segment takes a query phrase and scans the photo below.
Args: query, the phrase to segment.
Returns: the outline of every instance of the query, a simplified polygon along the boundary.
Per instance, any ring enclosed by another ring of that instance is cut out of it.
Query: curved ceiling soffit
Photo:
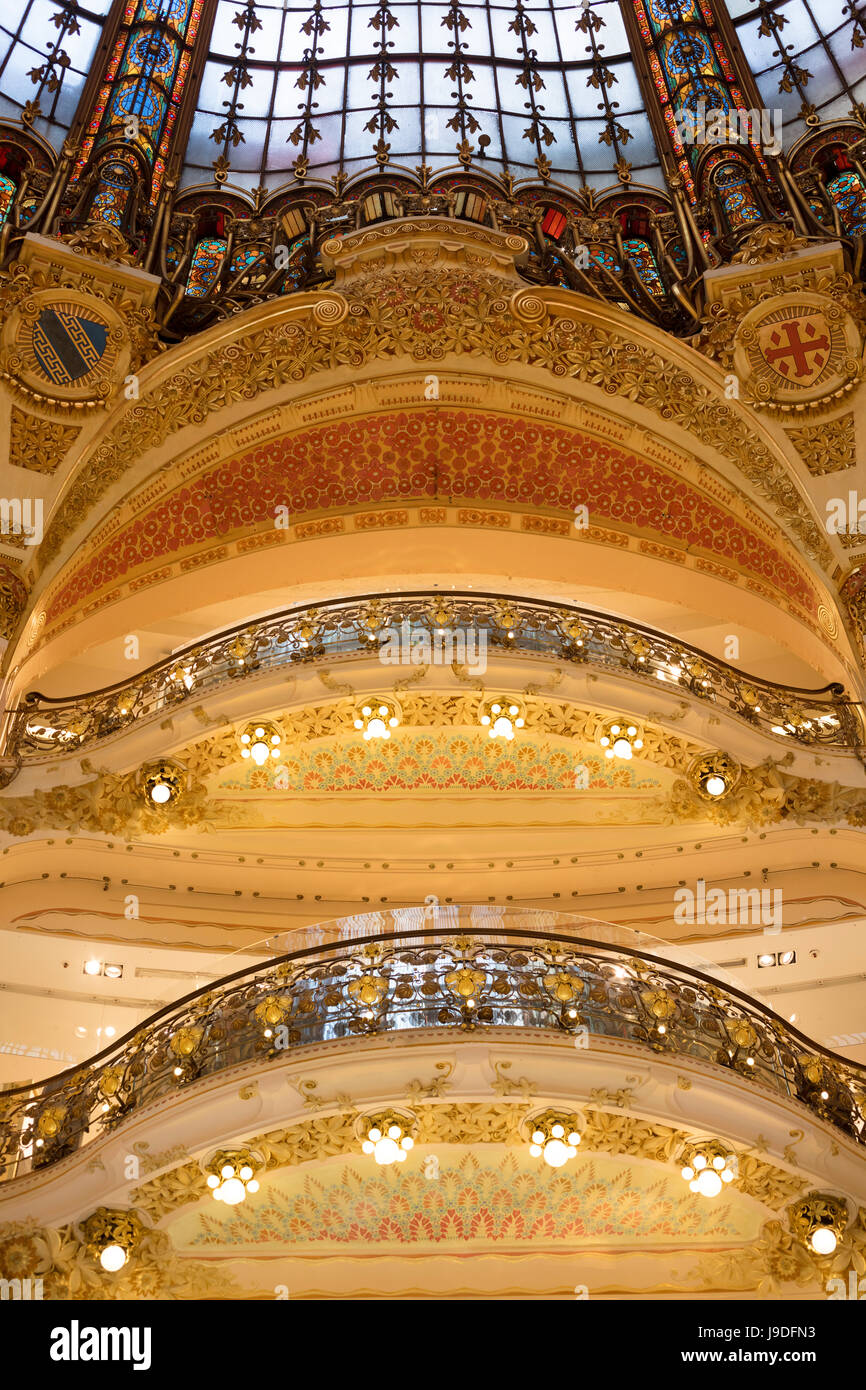
[[[213,720],[220,727],[186,742],[167,743],[164,729],[153,756],[169,756],[182,767],[185,784],[178,800],[159,807],[147,799],[141,784],[140,749],[129,772],[94,766],[88,759],[76,767],[88,779],[0,798],[0,830],[18,840],[46,828],[70,828],[112,835],[158,837],[168,832],[262,825],[280,811],[267,788],[264,808],[244,803],[244,787],[227,796],[218,783],[233,765],[241,765],[237,732],[220,716]],[[866,791],[861,787],[819,781],[790,771],[791,758],[768,758],[753,766],[741,765],[730,792],[719,802],[710,802],[699,793],[693,771],[697,759],[713,749],[706,740],[677,734],[647,721],[641,721],[644,746],[640,759],[665,771],[664,785],[649,777],[647,785],[636,789],[646,809],[642,817],[655,824],[710,823],[719,825],[866,824]],[[553,744],[558,738],[597,748],[605,715],[570,701],[537,695],[525,700],[526,735]],[[403,690],[400,695],[403,728],[410,731],[451,727],[481,732],[478,725],[478,695]],[[286,749],[320,740],[357,739],[353,723],[358,701],[345,697],[275,716],[283,732]],[[569,785],[574,786],[573,768],[569,768]]]
[[[318,376],[340,370],[353,372],[404,359],[418,370],[464,355],[477,376],[491,360],[498,375],[511,364],[555,378],[560,388],[568,382],[626,400],[664,435],[679,428],[689,435],[699,456],[709,449],[733,464],[739,488],[756,493],[762,507],[775,511],[813,561],[831,572],[835,557],[806,497],[795,454],[769,425],[736,401],[723,400],[723,376],[714,364],[657,330],[569,292],[522,288],[512,293],[514,280],[488,274],[417,271],[418,282],[437,303],[421,305],[405,293],[406,277],[368,276],[349,290],[349,297],[330,291],[252,309],[152,361],[140,374],[141,399],[119,403],[96,436],[78,454],[35,562],[43,573],[52,572],[100,498],[119,502],[117,485],[134,477],[135,460],[148,458],[142,477],[169,463],[180,432],[210,424],[215,432],[230,422],[219,413],[254,407],[263,397],[294,383],[311,385]],[[581,320],[567,317],[579,306]],[[295,400],[303,393],[288,387]]]
[[[638,548],[640,555],[698,568],[703,575],[746,584],[752,592],[797,615],[824,641],[839,634],[828,597],[786,535],[698,462],[615,421],[607,421],[565,397],[545,401],[545,418],[528,418],[520,410],[527,388],[475,382],[479,405],[464,398],[462,404],[413,402],[416,382],[385,388],[404,399],[391,410],[358,410],[358,390],[345,388],[309,406],[306,425],[288,430],[266,419],[208,442],[136,494],[77,553],[41,594],[45,637],[83,612],[136,592],[145,574],[156,580],[286,542],[408,526],[480,525],[505,532],[516,525],[523,535]],[[282,506],[286,525],[274,525]]]

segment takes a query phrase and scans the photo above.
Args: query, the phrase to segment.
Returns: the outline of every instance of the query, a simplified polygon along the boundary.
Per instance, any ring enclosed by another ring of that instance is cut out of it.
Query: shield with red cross
[[[758,329],[758,343],[764,361],[781,378],[792,385],[808,387],[819,378],[830,357],[832,345],[831,329],[823,313],[815,311],[765,324]]]

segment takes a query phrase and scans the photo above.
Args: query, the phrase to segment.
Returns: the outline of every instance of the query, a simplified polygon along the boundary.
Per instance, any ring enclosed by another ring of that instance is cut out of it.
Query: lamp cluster
[[[237,1205],[244,1200],[247,1194],[258,1192],[259,1184],[255,1175],[262,1162],[260,1156],[248,1150],[226,1152],[222,1151],[214,1155],[206,1165],[207,1183],[215,1200],[220,1201],[229,1206]]]
[[[530,1154],[534,1157],[541,1157],[547,1165],[555,1169],[562,1167],[576,1155],[581,1139],[578,1116],[570,1112],[547,1111],[525,1121],[530,1134]]]
[[[260,722],[247,726],[239,735],[242,758],[250,758],[258,766],[264,765],[269,758],[278,759],[281,755],[282,735],[272,723]]]
[[[639,752],[643,747],[643,742],[636,725],[615,721],[605,726],[599,740],[600,744],[604,749],[606,758],[613,759],[630,760],[635,752]]]
[[[400,714],[394,702],[387,699],[381,699],[365,703],[354,720],[355,729],[361,731],[365,741],[376,739],[388,740],[391,736],[391,730],[400,725]]]
[[[515,730],[525,726],[525,716],[521,705],[513,699],[502,696],[488,699],[482,702],[479,716],[481,725],[487,729],[490,738],[501,738],[507,741],[514,740]]]
[[[681,1170],[681,1177],[688,1183],[690,1191],[708,1198],[717,1197],[734,1179],[737,1173],[737,1156],[716,1140],[699,1140],[688,1146],[683,1155],[684,1165]]]
[[[415,1140],[410,1131],[411,1123],[407,1117],[393,1112],[389,1112],[366,1117],[361,1123],[361,1132],[366,1135],[361,1144],[362,1152],[373,1156],[377,1165],[386,1166],[405,1161],[408,1153],[414,1146]]]

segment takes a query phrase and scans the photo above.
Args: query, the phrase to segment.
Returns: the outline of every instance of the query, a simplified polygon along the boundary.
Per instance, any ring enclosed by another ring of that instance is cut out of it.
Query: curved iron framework
[[[551,1034],[622,1039],[660,1054],[693,1058],[713,1064],[778,1096],[791,1097],[859,1143],[866,1143],[866,1069],[820,1048],[769,1010],[701,973],[636,950],[626,951],[578,937],[508,928],[462,928],[457,936],[434,927],[323,945],[291,953],[268,966],[244,970],[167,1008],[83,1067],[71,1069],[32,1088],[19,1088],[0,1097],[0,1176],[10,1177],[49,1166],[119,1125],[144,1106],[197,1081],[243,1063],[268,1063],[303,1046],[419,1030],[529,1029]]]
[[[191,699],[198,700],[233,681],[300,663],[354,659],[378,650],[391,635],[404,642],[425,636],[431,650],[459,658],[461,642],[484,640],[491,651],[582,664],[646,682],[655,681],[714,706],[770,736],[827,751],[861,753],[864,742],[862,707],[846,698],[843,687],[835,683],[814,691],[788,688],[741,674],[728,664],[655,630],[591,610],[524,598],[504,598],[489,594],[410,593],[340,600],[290,610],[243,625],[185,649],[127,681],[102,690],[72,697],[50,698],[32,691],[12,718],[6,756],[29,762],[87,749]]]

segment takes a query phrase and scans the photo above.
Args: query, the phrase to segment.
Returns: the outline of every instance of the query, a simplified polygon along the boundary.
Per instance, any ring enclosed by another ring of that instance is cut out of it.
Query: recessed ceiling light
[[[122,977],[123,971],[123,966],[119,964],[106,964],[104,970],[106,977],[114,979],[118,979]]]
[[[778,953],[778,964],[781,966],[788,965],[796,963],[796,950],[789,950]]]
[[[103,962],[96,959],[89,959],[84,963],[83,970],[85,974],[92,976],[97,976],[101,974],[103,970]]]
[[[765,953],[759,955],[757,958],[757,964],[759,968],[763,968],[774,967],[777,963],[776,955],[773,953]]]

